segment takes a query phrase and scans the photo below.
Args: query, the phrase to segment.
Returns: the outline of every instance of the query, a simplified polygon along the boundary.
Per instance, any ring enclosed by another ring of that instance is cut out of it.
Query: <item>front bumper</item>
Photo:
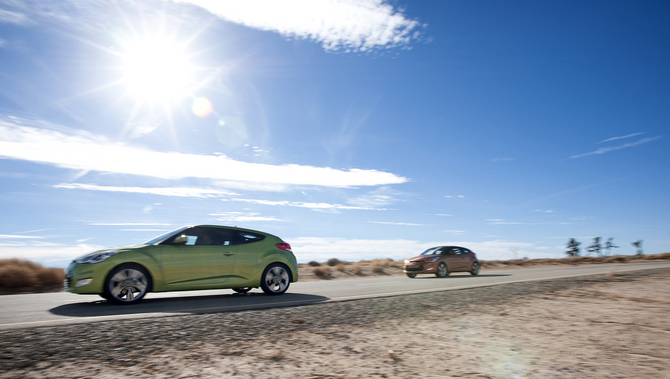
[[[437,267],[436,262],[425,262],[411,263],[404,264],[403,271],[404,273],[415,274],[421,274],[426,273],[426,274],[430,273],[431,274],[436,272]]]
[[[65,280],[64,285],[67,292],[82,294],[97,294],[102,293],[104,275],[99,274],[100,268],[99,263],[94,264],[84,263],[77,263],[73,262],[66,268],[65,275]]]

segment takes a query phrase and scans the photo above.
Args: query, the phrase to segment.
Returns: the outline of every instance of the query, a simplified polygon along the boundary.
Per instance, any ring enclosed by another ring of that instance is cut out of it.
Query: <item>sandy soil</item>
[[[86,377],[107,378],[130,377],[158,378],[223,377],[258,378],[348,378],[369,377],[392,378],[423,377],[530,378],[670,378],[670,270],[655,270],[648,273],[603,275],[597,278],[562,280],[338,303],[264,311],[172,317],[156,320],[103,322],[86,326],[32,329],[0,333],[0,378]],[[3,364],[17,359],[22,352],[19,341],[49,348],[40,338],[48,339],[55,344],[50,354],[37,354],[14,365]],[[273,320],[277,323],[271,328],[266,327]],[[75,351],[74,355],[60,350]]]

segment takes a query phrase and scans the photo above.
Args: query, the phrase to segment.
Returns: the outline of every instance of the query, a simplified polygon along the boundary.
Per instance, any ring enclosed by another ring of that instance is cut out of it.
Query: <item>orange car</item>
[[[418,256],[405,260],[403,271],[410,278],[415,278],[417,274],[434,274],[438,277],[446,277],[452,272],[470,272],[471,275],[478,275],[480,268],[480,264],[474,252],[466,248],[455,246],[440,246],[428,249]]]

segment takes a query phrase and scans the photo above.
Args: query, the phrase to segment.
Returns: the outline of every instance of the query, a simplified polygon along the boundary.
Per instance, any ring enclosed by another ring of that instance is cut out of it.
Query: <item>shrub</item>
[[[19,288],[39,286],[62,285],[64,280],[64,270],[59,268],[45,268],[40,264],[26,260],[16,259],[2,259],[0,262],[0,288]]]
[[[318,262],[313,260],[309,262],[308,261],[308,265],[314,267],[318,267],[322,265]]]
[[[352,270],[353,274],[358,275],[362,275],[362,269],[360,264],[355,264]]]
[[[331,272],[329,268],[316,267],[313,269],[313,273],[318,277],[323,279],[327,279],[332,277]]]
[[[332,267],[337,265],[341,263],[342,262],[338,259],[336,258],[332,258],[327,261],[328,266],[330,266]]]
[[[345,265],[341,263],[337,264],[336,268],[338,271],[345,272],[346,270]]]

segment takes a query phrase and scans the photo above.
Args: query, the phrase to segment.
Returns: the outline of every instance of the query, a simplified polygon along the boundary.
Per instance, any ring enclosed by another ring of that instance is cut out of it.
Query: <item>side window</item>
[[[452,248],[452,254],[454,254],[459,255],[463,253],[461,249],[459,248]]]
[[[260,241],[265,238],[263,237],[265,236],[257,234],[248,232],[238,232],[236,233],[236,237],[234,240],[235,244],[245,244]]]
[[[217,228],[194,227],[185,230],[169,238],[161,244],[172,244],[177,237],[184,235],[187,237],[187,242],[183,245],[190,246],[220,246],[233,244],[233,232],[227,229]]]

